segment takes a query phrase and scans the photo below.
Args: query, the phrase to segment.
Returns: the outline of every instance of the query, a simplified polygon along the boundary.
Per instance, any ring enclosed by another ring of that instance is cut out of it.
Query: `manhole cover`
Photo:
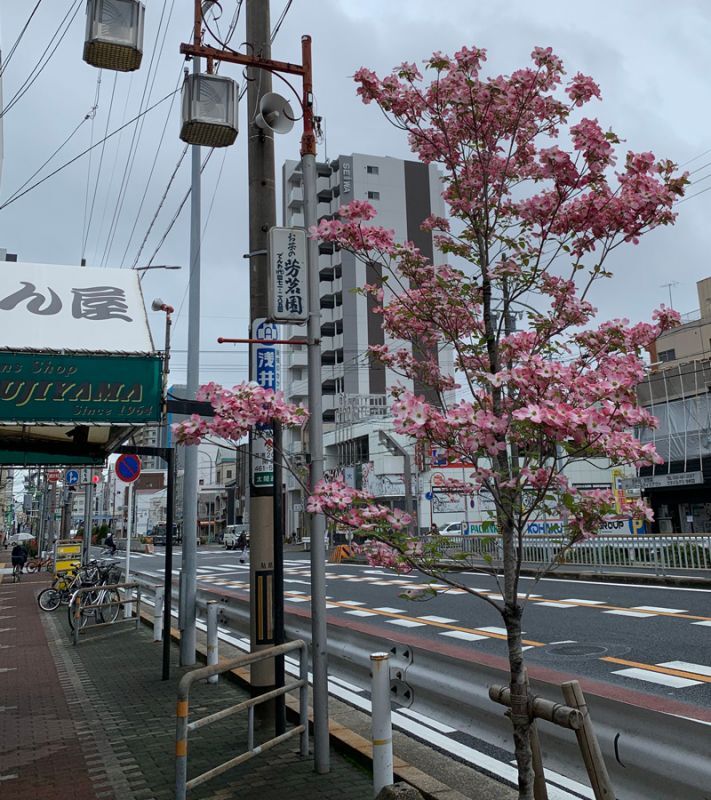
[[[563,644],[554,646],[547,648],[546,653],[570,657],[596,657],[601,656],[608,652],[608,648],[604,646],[600,645],[580,643],[575,643],[571,644]]]

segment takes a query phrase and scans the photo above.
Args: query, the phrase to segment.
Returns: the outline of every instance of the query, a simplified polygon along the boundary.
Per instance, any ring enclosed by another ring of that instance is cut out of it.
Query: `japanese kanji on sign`
[[[268,245],[270,268],[270,307],[271,317],[274,321],[288,323],[304,323],[308,317],[308,299],[306,240],[305,230],[274,227],[269,230]]]
[[[251,379],[264,388],[276,390],[280,389],[280,354],[278,348],[269,342],[279,338],[278,326],[263,319],[257,319],[252,323],[253,338],[261,340],[252,345],[252,372]],[[255,487],[271,487],[273,483],[273,430],[271,425],[257,425],[251,437],[251,484]]]

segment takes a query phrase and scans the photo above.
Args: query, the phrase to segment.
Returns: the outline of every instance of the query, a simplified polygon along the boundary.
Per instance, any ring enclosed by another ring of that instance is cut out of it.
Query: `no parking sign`
[[[123,454],[117,460],[115,466],[115,473],[120,480],[127,483],[132,483],[139,477],[141,470],[141,460],[137,455],[131,454]]]

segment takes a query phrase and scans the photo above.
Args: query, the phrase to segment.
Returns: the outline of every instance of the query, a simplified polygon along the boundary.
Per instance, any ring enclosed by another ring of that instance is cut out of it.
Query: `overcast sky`
[[[357,100],[351,76],[361,64],[382,72],[405,60],[420,61],[435,50],[453,52],[464,44],[488,48],[490,71],[509,72],[525,64],[534,45],[550,46],[562,57],[570,74],[579,70],[592,75],[600,83],[604,101],[593,109],[604,127],[612,126],[631,150],[650,150],[694,169],[689,195],[711,187],[711,108],[707,75],[711,74],[711,3],[701,0],[600,0],[593,4],[563,0],[406,0],[294,0],[273,46],[273,58],[300,62],[300,36],[308,32],[313,38],[315,92],[327,135],[318,157],[359,152],[408,158],[408,148],[402,134],[389,126],[374,106],[364,106]],[[107,142],[97,183],[100,147],[36,189],[0,211],[0,245],[27,261],[77,265],[84,251],[90,265],[131,267],[181,153],[177,96],[146,115],[143,127],[130,126]],[[99,72],[82,62],[85,0],[44,0],[3,75],[4,104],[11,102],[70,9],[77,14],[44,71],[4,117],[4,158],[0,202],[4,203],[67,138],[95,104]],[[206,168],[203,182],[202,381],[215,380],[231,385],[246,378],[247,354],[242,348],[216,345],[217,336],[245,336],[247,320],[247,222],[246,138],[241,134],[233,148],[215,152]],[[616,278],[601,285],[593,298],[602,315],[648,319],[652,309],[670,298],[664,285],[674,280],[673,305],[683,313],[697,308],[695,282],[711,273],[706,257],[711,190],[680,204],[677,226],[649,234],[638,247],[619,248],[610,262]],[[43,176],[137,114],[143,108],[176,89],[184,65],[177,48],[191,31],[191,0],[147,0],[144,65],[133,75],[102,72],[95,118],[86,121],[38,177]],[[147,272],[143,288],[148,303],[158,295],[178,309],[171,376],[177,383],[186,377],[187,269],[177,272]],[[183,160],[138,262],[145,265],[161,240],[189,184],[189,157]],[[37,0],[0,0],[0,23],[3,57],[7,55]],[[154,259],[154,264],[188,264],[189,203]],[[298,157],[298,124],[292,133],[277,139],[277,180],[283,160]],[[133,141],[136,157],[125,177],[126,192],[122,202],[118,197]],[[236,8],[235,0],[223,0],[222,31]],[[271,0],[273,24],[284,8],[283,0]],[[162,319],[153,313],[157,343],[162,344]],[[232,43],[244,40],[244,11]],[[241,79],[241,69],[224,65],[221,72]],[[242,130],[247,126],[244,106],[239,117]]]

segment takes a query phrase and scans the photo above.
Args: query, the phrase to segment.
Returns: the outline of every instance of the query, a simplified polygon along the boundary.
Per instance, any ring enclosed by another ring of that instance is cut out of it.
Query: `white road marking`
[[[486,592],[487,597],[490,599],[502,601],[504,599],[502,595],[498,593],[490,593]]]
[[[416,618],[427,621],[442,623],[452,623],[457,622],[457,620],[443,617],[435,615],[423,615]]]
[[[430,717],[419,713],[410,709],[403,708],[399,708],[397,713],[399,713],[416,720],[442,733],[454,733],[458,730],[439,722]]]
[[[0,673],[6,673],[8,672],[17,670],[17,667],[0,667]]]
[[[507,635],[506,629],[502,627],[493,626],[481,627],[477,626],[476,629],[477,631],[481,631],[503,635]]]
[[[623,587],[621,588],[647,589],[671,591],[711,593],[711,589],[692,588],[668,586],[660,586],[645,584],[625,583],[593,581],[573,579],[549,578],[537,578],[533,576],[521,576],[519,580],[545,581],[559,584],[566,583],[572,583],[580,585],[590,585],[599,587],[610,586]]]
[[[399,614],[403,614],[406,612],[403,610],[390,607],[378,607],[373,610],[389,613]]]
[[[567,603],[560,601],[555,602],[549,601],[538,601],[534,604],[537,606],[541,606],[555,608],[574,608],[579,607],[572,603]]]
[[[694,663],[681,661],[669,661],[671,662],[658,663],[657,666],[668,668],[695,674],[711,677],[711,667]]]
[[[695,625],[711,627],[711,620],[708,620],[704,621],[700,621],[691,623]]]
[[[354,610],[350,611],[345,611],[346,614],[355,616],[360,617],[366,617],[377,616],[377,613],[375,612],[360,610]]]
[[[573,598],[564,598],[561,602],[574,604],[593,605],[604,605],[607,603],[604,601],[590,600],[585,599]]]
[[[603,611],[602,613],[613,615],[617,615],[629,617],[641,618],[652,617],[656,616],[655,614],[647,612],[641,612],[629,610],[621,610],[611,610]]]
[[[683,609],[668,608],[664,607],[650,606],[634,606],[633,609],[635,610],[656,612],[669,613],[688,613],[688,611]]]
[[[474,634],[463,631],[458,631],[453,631],[440,632],[440,636],[444,636],[454,638],[466,641],[474,641],[483,640],[489,638],[483,635]]]
[[[418,622],[411,620],[395,619],[393,620],[387,620],[387,624],[397,625],[398,626],[410,628],[415,627],[426,626],[426,623]]]
[[[286,600],[290,602],[310,602],[310,598],[298,597],[292,597],[288,596],[287,595]]]
[[[560,640],[558,641],[548,643],[551,645],[565,644],[572,643],[577,643],[577,640]]]
[[[626,669],[613,671],[613,673],[622,676],[675,688],[686,688],[691,686],[702,685],[703,682],[655,672],[648,670],[636,668],[630,668]]]
[[[344,601],[340,601],[342,605],[355,606],[361,606],[365,605],[365,602],[357,601],[348,600]]]

